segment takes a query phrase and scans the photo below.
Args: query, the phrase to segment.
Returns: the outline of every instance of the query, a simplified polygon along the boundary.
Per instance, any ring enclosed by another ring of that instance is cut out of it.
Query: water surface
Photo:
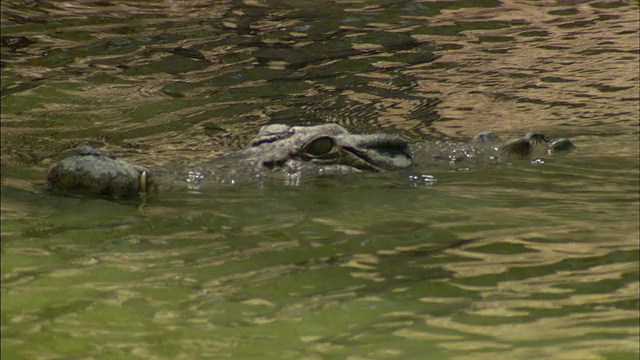
[[[639,353],[638,48],[638,5],[629,1],[429,1],[313,2],[281,1],[15,2],[2,2],[2,355],[7,358],[65,359],[70,358],[149,359],[237,358],[312,359],[468,359],[636,359]],[[335,121],[356,132],[390,131],[413,141],[467,138],[486,128],[511,138],[531,129],[574,139],[578,149],[569,155],[545,157],[543,162],[516,161],[457,169],[419,167],[401,172],[303,180],[299,187],[282,184],[223,186],[200,193],[177,192],[152,196],[142,208],[130,202],[54,197],[39,190],[49,166],[79,144],[86,141],[148,166],[204,159],[243,146],[262,124],[273,123],[305,124]]]

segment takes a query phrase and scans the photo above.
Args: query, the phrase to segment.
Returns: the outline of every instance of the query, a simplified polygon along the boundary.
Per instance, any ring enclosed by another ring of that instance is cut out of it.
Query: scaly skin
[[[383,134],[359,135],[350,133],[337,124],[325,124],[315,126],[270,125],[263,127],[247,148],[221,157],[210,162],[151,170],[116,158],[111,155],[88,146],[81,147],[77,153],[59,162],[51,168],[48,177],[49,186],[59,193],[76,193],[120,198],[136,196],[140,193],[154,192],[174,188],[199,189],[208,182],[228,182],[233,183],[266,177],[283,178],[287,183],[296,184],[300,176],[350,173],[362,171],[384,171],[408,168],[417,161],[421,165],[444,161],[452,162],[480,157],[529,157],[533,145],[550,141],[543,135],[535,133],[527,134],[524,138],[511,141],[499,147],[494,146],[499,140],[495,134],[488,132],[479,133],[470,144],[450,142],[434,142],[410,146],[398,136]],[[569,140],[559,139],[549,143],[548,153],[571,150],[574,146]]]

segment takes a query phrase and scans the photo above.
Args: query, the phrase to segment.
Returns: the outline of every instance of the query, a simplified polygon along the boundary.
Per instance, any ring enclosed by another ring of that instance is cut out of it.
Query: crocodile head
[[[229,156],[239,160],[242,165],[246,166],[248,161],[254,167],[259,167],[272,169],[283,168],[295,171],[315,170],[322,173],[341,173],[357,171],[380,171],[397,169],[409,167],[412,163],[407,144],[404,140],[396,136],[385,134],[355,135],[350,133],[342,127],[336,124],[326,124],[314,126],[291,126],[275,124],[262,127],[258,135],[250,142],[249,147]]]
[[[204,181],[237,182],[246,179],[255,179],[257,174],[281,173],[288,179],[298,179],[300,174],[341,174],[363,170],[380,171],[409,167],[413,162],[408,152],[407,143],[395,136],[382,134],[366,135],[353,135],[337,124],[326,124],[316,126],[301,126],[271,125],[263,127],[247,148],[210,161],[187,166],[170,166],[160,169],[150,170],[116,158],[107,153],[85,146],[76,154],[64,159],[52,167],[48,176],[48,182],[51,188],[62,193],[71,192],[105,195],[118,198],[172,187],[177,184],[186,184],[191,189],[198,189]]]

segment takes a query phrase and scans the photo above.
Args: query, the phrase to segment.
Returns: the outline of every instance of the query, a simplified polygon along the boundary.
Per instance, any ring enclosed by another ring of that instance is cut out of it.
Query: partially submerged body
[[[443,165],[452,166],[468,166],[480,162],[497,162],[507,159],[522,159],[570,151],[575,148],[571,141],[563,138],[550,140],[544,135],[539,133],[528,133],[521,138],[516,139],[505,142],[494,133],[489,131],[484,131],[477,134],[470,142],[448,141],[437,141],[416,143],[411,146],[411,153],[415,164],[421,167],[439,166]]]
[[[170,166],[153,170],[124,161],[88,146],[81,147],[78,152],[53,166],[48,174],[48,182],[51,188],[60,193],[86,193],[94,195],[104,195],[116,198],[135,196],[140,193],[155,192],[178,187],[198,189],[208,182],[218,182],[234,183],[269,177],[283,178],[286,183],[296,184],[301,176],[341,174],[363,171],[383,171],[409,168],[414,165],[452,164],[480,159],[496,160],[505,157],[531,157],[535,145],[544,144],[548,153],[570,150],[574,146],[569,140],[561,139],[550,142],[544,135],[533,133],[498,146],[499,139],[493,133],[485,132],[478,134],[471,143],[439,141],[409,145],[398,136],[383,134],[359,135],[350,133],[337,124],[324,124],[315,126],[270,125],[263,127],[247,148],[220,157],[212,161],[180,166]]]

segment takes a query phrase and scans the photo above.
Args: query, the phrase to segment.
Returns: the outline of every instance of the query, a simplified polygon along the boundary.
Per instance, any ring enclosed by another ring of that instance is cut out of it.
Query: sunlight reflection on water
[[[2,356],[9,358],[97,357],[185,359],[211,357],[300,359],[305,358],[433,358],[588,359],[629,358],[638,355],[638,82],[637,5],[626,2],[485,1],[472,6],[462,2],[312,4],[169,1],[135,2],[41,2],[26,5],[3,1],[2,190]],[[487,128],[512,137],[533,130],[573,139],[578,148],[569,155],[485,166],[418,168],[405,173],[360,174],[341,178],[289,179],[290,184],[232,185],[152,196],[144,207],[102,200],[53,197],[32,186],[61,154],[87,140],[149,167],[203,160],[240,146],[264,123],[311,123],[336,121],[357,132],[395,132],[413,140],[467,137]]]

